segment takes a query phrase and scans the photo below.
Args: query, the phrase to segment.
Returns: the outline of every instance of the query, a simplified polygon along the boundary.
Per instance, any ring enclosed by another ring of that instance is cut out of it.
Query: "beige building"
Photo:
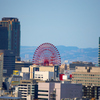
[[[30,79],[33,79],[34,77],[35,71],[43,71],[54,72],[54,79],[57,77],[59,77],[59,73],[58,75],[59,71],[59,66],[46,66],[34,65],[30,65]]]
[[[64,73],[64,70],[69,70],[69,64],[61,64],[60,69],[59,68],[60,73]]]
[[[100,67],[80,67],[76,66],[75,70],[76,71],[72,73],[72,83],[82,83],[82,85],[91,86],[100,86]]]
[[[39,79],[44,81],[47,80],[51,80],[53,78],[54,74],[54,72],[44,71],[35,71],[34,75],[34,79]]]

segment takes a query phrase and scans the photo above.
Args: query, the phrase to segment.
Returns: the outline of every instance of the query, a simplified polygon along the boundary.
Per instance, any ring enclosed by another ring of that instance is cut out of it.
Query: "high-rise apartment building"
[[[100,36],[99,38],[99,48],[98,59],[98,65],[100,68]]]
[[[20,56],[20,23],[17,18],[13,18],[5,17],[1,19],[3,20],[1,21],[0,22],[0,49],[13,50],[15,53],[16,58],[19,58]],[[7,45],[4,45],[5,44]]]

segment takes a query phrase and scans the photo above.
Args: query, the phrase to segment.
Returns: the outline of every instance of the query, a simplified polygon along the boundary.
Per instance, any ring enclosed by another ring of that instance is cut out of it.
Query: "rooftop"
[[[6,99],[21,99],[21,97],[10,97],[0,96],[0,100],[1,98]]]

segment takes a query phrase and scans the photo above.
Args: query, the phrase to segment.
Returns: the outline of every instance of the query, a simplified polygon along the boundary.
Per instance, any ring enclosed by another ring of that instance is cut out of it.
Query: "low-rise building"
[[[87,66],[89,67],[93,66],[91,67],[96,66],[91,62],[79,61],[75,61],[77,62],[73,62],[69,64],[69,65],[70,70],[75,70],[76,65],[77,66],[82,67],[86,66],[85,67]]]
[[[20,61],[16,61],[15,64],[15,70],[17,70],[21,71],[21,68],[24,67],[29,68],[30,65],[32,65],[32,62]]]
[[[54,72],[54,77],[53,75],[54,79],[60,78],[59,77],[59,66],[45,66],[35,65],[31,65],[30,68],[30,79],[33,79],[34,77],[35,70],[36,71],[45,71]]]
[[[29,67],[22,67],[21,69],[20,76],[22,76],[22,80],[29,80],[30,78],[30,76]]]
[[[18,86],[18,91],[22,92],[21,93],[21,97],[23,98],[26,98],[26,100],[29,96],[30,94],[33,99],[37,99],[38,97],[38,86],[35,80],[21,80],[19,85]]]
[[[45,81],[45,80],[49,80],[54,78],[54,72],[44,71],[35,71],[34,77],[35,75],[34,79],[39,79]]]
[[[38,85],[38,99],[41,100],[39,99],[44,100],[60,100],[64,98],[73,98],[77,97],[78,98],[82,98],[82,85],[81,84],[77,84],[63,83],[55,81],[50,81],[52,82],[49,81],[47,82],[39,82]]]

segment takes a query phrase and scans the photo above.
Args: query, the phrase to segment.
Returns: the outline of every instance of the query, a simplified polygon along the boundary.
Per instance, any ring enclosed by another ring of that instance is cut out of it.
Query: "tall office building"
[[[1,19],[3,20],[1,21],[0,22],[0,49],[7,50],[13,50],[15,53],[16,58],[20,58],[20,23],[17,18],[13,18],[5,17]]]
[[[7,51],[8,47],[8,32],[7,27],[4,27],[0,26],[0,49],[4,49],[5,50],[6,49]]]
[[[99,38],[99,48],[98,59],[98,65],[100,68],[100,36]]]
[[[14,51],[10,50],[0,50],[0,54],[2,54],[2,58],[0,60],[1,64],[0,62],[0,67],[3,68],[3,72],[1,69],[0,72],[2,71],[3,73],[4,78],[5,77],[8,76],[6,77],[11,76],[12,73],[13,75],[13,70],[15,70],[15,55]]]

